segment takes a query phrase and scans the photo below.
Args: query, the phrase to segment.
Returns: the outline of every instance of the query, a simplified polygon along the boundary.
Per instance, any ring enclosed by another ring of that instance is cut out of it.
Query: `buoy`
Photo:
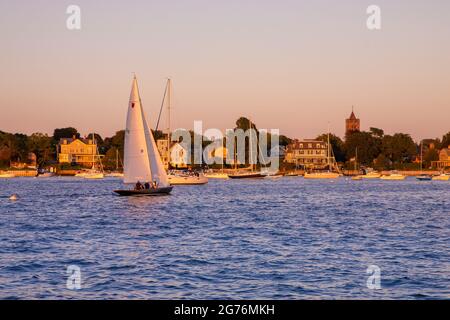
[[[15,194],[14,194],[10,196],[9,200],[14,201],[18,200],[19,197]]]

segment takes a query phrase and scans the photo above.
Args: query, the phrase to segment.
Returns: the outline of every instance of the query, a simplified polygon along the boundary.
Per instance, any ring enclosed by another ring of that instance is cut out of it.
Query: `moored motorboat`
[[[209,179],[229,179],[229,178],[228,174],[221,172],[212,172],[208,173],[205,173],[204,176]]]
[[[435,181],[449,181],[450,177],[448,174],[443,174],[445,173],[438,175],[432,177],[432,180]]]
[[[383,175],[379,178],[382,180],[405,180],[406,178],[406,176],[401,174],[396,173],[392,173],[388,175]]]
[[[304,178],[307,179],[336,179],[340,177],[340,174],[336,172],[327,171],[325,172],[321,172],[305,173]]]
[[[431,181],[433,177],[430,175],[426,174],[423,174],[416,176],[416,179],[420,181]]]
[[[375,171],[370,171],[372,172],[369,172],[361,176],[361,178],[366,179],[377,179],[381,177],[382,176],[379,172]]]
[[[2,173],[4,174],[0,174],[0,178],[6,179],[9,178],[14,178],[15,176],[14,174],[10,173]]]
[[[92,180],[98,179],[102,179],[104,178],[104,174],[102,173],[89,173],[87,174],[82,178],[87,179],[94,179]]]
[[[45,173],[38,174],[37,177],[40,178],[47,178],[54,177],[56,174],[52,172],[43,172]]]

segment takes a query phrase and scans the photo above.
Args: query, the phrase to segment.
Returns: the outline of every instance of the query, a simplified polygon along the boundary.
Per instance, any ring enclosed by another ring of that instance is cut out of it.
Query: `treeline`
[[[75,128],[71,127],[55,129],[52,136],[41,133],[34,133],[29,136],[17,133],[13,134],[0,131],[0,168],[5,168],[9,167],[11,161],[20,162],[27,162],[29,153],[34,153],[37,158],[37,163],[38,167],[54,166],[57,165],[57,146],[61,138],[92,138],[93,134],[97,144],[99,152],[103,156],[102,163],[105,169],[115,169],[117,162],[117,154],[119,159],[119,167],[123,159],[125,130],[118,131],[111,137],[103,137],[97,133],[91,133],[84,136]],[[247,130],[249,121],[246,117],[240,117],[236,122],[236,128]],[[167,137],[161,130],[153,131],[155,140],[162,139]],[[279,136],[280,145],[286,146],[292,140],[284,136]],[[206,137],[202,137],[203,147],[211,143]],[[195,133],[189,130],[193,143]],[[255,124],[251,125],[257,130]],[[270,135],[268,141],[270,147]],[[63,165],[66,167],[71,165]]]
[[[360,165],[372,167],[379,169],[417,169],[419,165],[421,150],[423,150],[423,168],[430,168],[432,161],[439,161],[439,150],[450,146],[450,132],[444,135],[441,139],[437,138],[433,139],[426,139],[415,143],[409,134],[402,133],[398,133],[391,135],[386,135],[382,129],[374,128],[370,128],[370,131],[354,132],[346,136],[344,141],[335,135],[330,135],[330,143],[337,161],[344,164],[345,168],[353,168],[355,159]],[[327,135],[323,134],[316,138],[326,142]]]
[[[57,164],[57,146],[61,138],[71,138],[73,137],[80,138],[81,134],[73,127],[55,129],[52,136],[42,133],[35,133],[28,135],[18,133],[14,134],[0,131],[0,167],[3,168],[9,167],[11,161],[27,163],[29,160],[29,153],[35,153],[38,167],[43,167]],[[100,154],[106,155],[105,160],[115,164],[116,154],[116,149],[123,155],[123,150],[124,130],[118,132],[112,137],[103,139],[99,134],[94,134],[96,140],[98,144]],[[112,158],[112,152],[114,160],[108,158]]]
[[[439,149],[450,146],[450,132],[446,134],[440,139],[427,139],[422,142],[415,143],[409,134],[399,133],[392,135],[385,135],[383,130],[376,128],[371,128],[366,132],[356,132],[349,134],[344,140],[333,134],[329,136],[334,155],[337,161],[348,168],[353,168],[357,152],[357,160],[360,165],[369,166],[379,169],[416,168],[415,160],[420,157],[421,143],[423,143],[423,154],[424,168],[430,167],[432,161],[439,160]],[[9,167],[11,161],[27,162],[29,153],[34,153],[37,158],[37,166],[42,167],[57,164],[57,146],[61,138],[82,137],[75,127],[55,129],[52,136],[41,133],[34,133],[30,136],[18,133],[14,134],[0,131],[0,168]],[[104,155],[102,162],[105,169],[113,169],[116,165],[117,153],[120,159],[123,159],[124,145],[124,130],[120,130],[111,137],[102,138],[99,134],[94,133],[100,154]],[[240,117],[236,122],[235,129],[239,128],[245,130],[249,128],[250,121],[244,117]],[[282,134],[279,138],[280,145],[285,146],[293,141]],[[165,137],[161,131],[153,131],[156,140]],[[322,134],[316,138],[327,142],[327,134]],[[203,137],[204,146],[211,142]],[[252,122],[252,127],[257,130],[256,125]],[[272,137],[268,137],[268,147]],[[193,140],[194,132],[190,131]],[[86,138],[93,137],[90,133]]]

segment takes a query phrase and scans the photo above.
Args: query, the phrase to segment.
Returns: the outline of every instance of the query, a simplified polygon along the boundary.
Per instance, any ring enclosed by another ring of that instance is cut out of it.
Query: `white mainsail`
[[[128,110],[125,134],[124,159],[124,183],[133,184],[139,181],[142,183],[156,181],[160,187],[165,187],[170,185],[165,171],[152,133],[148,125],[143,111],[136,78],[134,77],[132,85]]]

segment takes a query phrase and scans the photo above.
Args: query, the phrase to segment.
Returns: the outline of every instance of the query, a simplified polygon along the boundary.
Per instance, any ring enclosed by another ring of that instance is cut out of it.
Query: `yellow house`
[[[58,159],[59,163],[69,163],[78,164],[83,166],[90,167],[97,161],[100,156],[97,153],[97,144],[91,139],[82,139],[73,137],[75,138],[61,138],[58,147]]]
[[[156,141],[158,150],[160,154],[165,169],[168,169],[168,164],[170,160],[171,167],[180,169],[187,168],[189,163],[188,158],[188,151],[181,144],[176,142],[172,142],[170,148],[170,153],[168,151],[168,143],[167,139],[160,139]],[[169,155],[170,155],[170,159],[169,159]]]
[[[432,166],[435,167],[441,170],[450,167],[450,146],[447,148],[443,148],[439,153],[439,161],[434,161],[432,162]]]

